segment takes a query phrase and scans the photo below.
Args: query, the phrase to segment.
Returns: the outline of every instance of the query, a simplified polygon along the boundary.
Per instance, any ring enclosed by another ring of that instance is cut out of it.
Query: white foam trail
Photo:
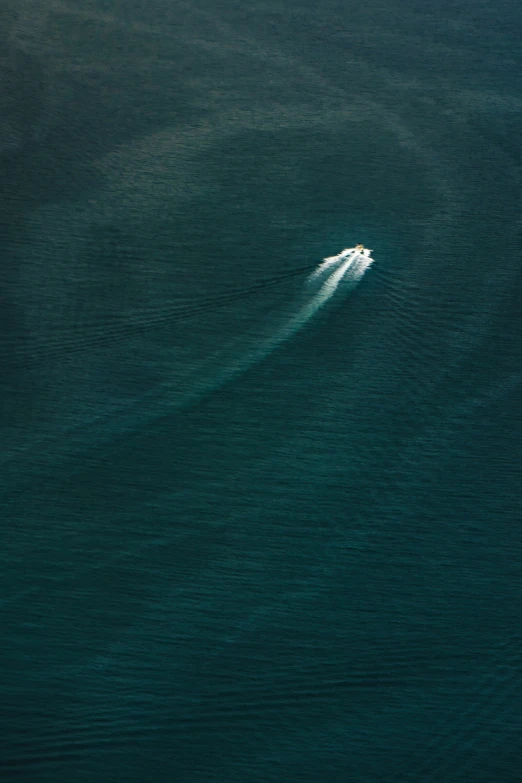
[[[325,259],[308,279],[309,282],[317,278],[318,275],[334,266],[333,270],[314,296],[272,336],[263,342],[260,346],[230,368],[221,377],[217,385],[221,385],[240,372],[244,371],[266,357],[271,351],[297,333],[315,314],[318,310],[330,300],[342,282],[345,290],[352,290],[358,283],[374,259],[370,255],[370,251],[360,251],[356,248],[348,248],[337,255]]]
[[[113,412],[89,423],[90,443],[110,440],[111,435],[133,431],[139,425],[185,406],[222,386],[231,379],[265,358],[271,351],[297,333],[313,316],[318,310],[330,300],[342,282],[344,290],[353,290],[373,261],[369,251],[365,253],[350,249],[326,260],[334,269],[312,298],[272,336],[209,382],[196,383],[190,393],[176,403],[172,400],[175,389],[173,381],[166,382],[132,405]],[[68,430],[66,438],[60,438],[60,450],[54,453],[55,468],[61,459],[68,459],[86,445],[81,436],[76,442],[72,432]],[[119,553],[81,571],[84,574],[126,556],[131,552],[139,551],[149,545],[143,544],[138,547]],[[35,586],[29,586],[0,601],[0,605],[5,606],[36,591]],[[26,479],[35,471],[35,465],[30,461],[25,467],[29,469]],[[154,403],[154,416],[149,415],[147,402]],[[163,545],[163,539],[151,541],[150,546]],[[317,269],[309,279],[316,277]],[[38,472],[38,460],[36,460],[36,472]],[[80,429],[85,430],[85,423]]]
[[[309,279],[311,281],[323,276],[334,266],[344,259],[348,259],[350,256],[355,261],[360,257],[370,258],[371,250],[364,248],[362,250],[356,247],[351,248],[346,248],[337,255],[325,258],[315,271],[312,274]]]
[[[308,283],[317,281],[319,275],[328,274],[327,278],[313,296],[271,336],[263,340],[237,360],[220,372],[209,369],[212,379],[195,380],[190,390],[180,393],[178,387],[179,379],[169,379],[157,385],[138,400],[112,406],[108,411],[61,432],[39,438],[25,445],[2,461],[2,473],[6,474],[7,464],[11,464],[15,474],[11,477],[14,486],[16,474],[25,468],[29,474],[39,470],[39,460],[33,460],[31,455],[37,447],[46,448],[48,453],[53,452],[54,461],[58,463],[63,459],[70,459],[74,453],[81,451],[87,443],[91,445],[100,445],[114,436],[134,431],[146,421],[158,418],[174,410],[182,408],[223,385],[234,377],[262,360],[277,347],[297,333],[334,294],[340,285],[345,292],[355,287],[373,261],[369,251],[360,251],[355,248],[348,248],[337,255],[325,259],[308,279]],[[210,366],[214,364],[215,357],[210,357]]]
[[[334,266],[339,263],[340,255],[336,256],[330,257],[324,259],[324,260],[310,276],[309,279],[310,281],[318,278],[330,271],[332,266]]]
[[[337,255],[325,258],[323,261],[312,274],[308,279],[311,281],[323,275],[342,260],[352,254],[357,252],[357,248],[347,248]]]

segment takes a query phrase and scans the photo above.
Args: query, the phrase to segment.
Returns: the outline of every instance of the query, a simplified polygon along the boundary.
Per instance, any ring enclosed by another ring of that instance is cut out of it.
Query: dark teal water
[[[518,783],[522,766],[520,469],[521,415],[520,14],[516,3],[292,3],[42,2],[8,3],[0,14],[1,390],[1,780],[58,783],[213,783],[423,781]],[[287,329],[315,294],[305,280],[316,263],[358,241],[373,248],[375,261],[352,291],[345,286],[298,330]]]

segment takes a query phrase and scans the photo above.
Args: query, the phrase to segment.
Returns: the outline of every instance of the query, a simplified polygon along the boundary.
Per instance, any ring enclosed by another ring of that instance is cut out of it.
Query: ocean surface
[[[522,773],[521,242],[522,13],[516,0],[291,2],[7,0],[0,11],[0,621],[0,780],[4,783],[411,783],[520,783]],[[339,271],[342,258],[314,276],[322,260],[360,242],[372,249],[373,264]]]

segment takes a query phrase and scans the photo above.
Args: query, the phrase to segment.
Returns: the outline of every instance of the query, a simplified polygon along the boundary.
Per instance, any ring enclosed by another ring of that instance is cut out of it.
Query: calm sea
[[[0,779],[33,783],[429,783],[517,783],[521,780],[522,681],[521,408],[521,10],[515,2],[307,1],[266,3],[9,0],[0,13],[0,320],[0,494],[1,512]],[[316,264],[359,242],[373,249],[374,262],[353,286],[345,277],[332,297],[313,313],[318,284],[307,281]]]

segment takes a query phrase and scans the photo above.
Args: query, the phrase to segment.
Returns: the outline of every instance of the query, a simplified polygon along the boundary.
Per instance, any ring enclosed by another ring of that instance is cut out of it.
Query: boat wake
[[[309,278],[312,281],[323,277],[328,273],[339,266],[344,261],[348,262],[353,274],[356,269],[360,271],[362,268],[362,274],[355,276],[358,281],[367,268],[373,261],[370,250],[361,245],[358,245],[352,248],[347,248],[337,255],[325,258]]]
[[[330,300],[342,283],[342,289],[344,293],[352,289],[357,285],[372,262],[371,251],[356,247],[343,250],[340,254],[325,259],[312,274],[308,279],[309,286],[320,284],[319,290],[312,297],[282,328],[268,344],[269,350],[292,336],[298,331],[314,316],[316,312]]]
[[[77,423],[35,439],[5,455],[0,464],[12,487],[20,480],[34,480],[39,472],[38,453],[45,449],[47,457],[55,467],[86,449],[96,448],[113,439],[132,433],[145,424],[192,403],[214,391],[259,362],[303,328],[324,305],[339,291],[346,293],[355,287],[373,261],[368,250],[357,246],[325,259],[309,276],[303,292],[304,302],[295,305],[278,327],[271,326],[268,336],[259,337],[259,323],[255,328],[255,336],[246,335],[249,345],[245,345],[243,335],[230,344],[237,359],[231,359],[217,351],[202,364],[193,368],[184,380],[174,371],[139,398],[109,405],[103,412],[91,417],[81,417]],[[162,321],[165,325],[202,315],[265,291],[267,287],[280,285],[289,279],[310,270],[309,265],[229,295],[222,295],[188,307],[162,314],[140,323],[140,334],[150,325]],[[116,329],[105,334],[105,338],[118,339],[120,333]]]
[[[369,250],[358,246],[343,250],[340,254],[325,259],[309,277],[304,292],[305,301],[292,316],[291,312],[279,327],[271,330],[269,336],[258,339],[255,345],[243,350],[239,358],[226,363],[226,368],[216,372],[210,380],[199,385],[195,383],[186,399],[180,404],[173,404],[172,400],[166,404],[174,408],[180,407],[216,390],[237,376],[259,363],[276,349],[297,334],[334,295],[339,289],[346,294],[357,285],[373,261]]]

